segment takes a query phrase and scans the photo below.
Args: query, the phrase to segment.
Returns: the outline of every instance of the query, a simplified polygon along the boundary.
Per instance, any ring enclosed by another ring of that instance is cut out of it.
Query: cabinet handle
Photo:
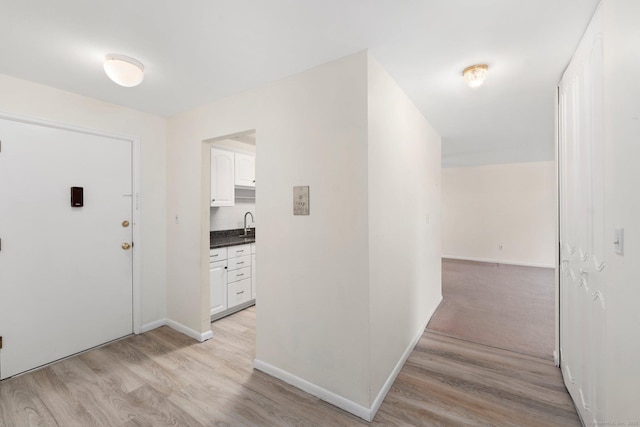
[[[244,292],[244,291],[240,291],[240,292],[235,293],[238,295],[245,293]]]
[[[237,254],[242,253],[245,251],[243,250],[237,250],[236,252]]]
[[[212,199],[211,202],[214,202],[215,200],[216,199]]]
[[[237,278],[238,277],[244,276],[244,273],[241,273],[237,274]]]
[[[210,256],[213,257],[214,257],[214,258],[220,255],[218,254],[214,254]]]
[[[237,262],[238,265],[244,264],[244,261],[240,262]]]

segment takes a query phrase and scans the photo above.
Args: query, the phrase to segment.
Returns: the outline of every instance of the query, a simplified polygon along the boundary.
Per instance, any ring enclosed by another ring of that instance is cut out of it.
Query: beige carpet
[[[443,301],[428,325],[428,329],[437,332],[479,343],[547,359],[553,359],[554,341],[554,269],[516,266],[500,264],[442,259]]]

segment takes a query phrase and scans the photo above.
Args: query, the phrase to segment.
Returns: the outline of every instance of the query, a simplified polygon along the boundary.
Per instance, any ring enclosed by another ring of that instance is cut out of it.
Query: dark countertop
[[[242,236],[244,233],[244,229],[213,231],[210,232],[210,249],[232,246],[251,243],[255,243],[255,228],[251,228],[247,236]]]

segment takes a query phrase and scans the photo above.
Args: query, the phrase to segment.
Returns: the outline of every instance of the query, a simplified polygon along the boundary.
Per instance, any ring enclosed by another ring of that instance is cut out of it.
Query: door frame
[[[134,244],[132,258],[132,329],[134,334],[139,334],[141,327],[141,256],[142,240],[140,230],[141,221],[140,212],[140,142],[139,138],[121,134],[71,125],[50,120],[9,113],[0,110],[0,119],[4,119],[12,121],[69,131],[95,136],[104,137],[130,142],[132,150],[131,155],[132,189],[132,235]]]

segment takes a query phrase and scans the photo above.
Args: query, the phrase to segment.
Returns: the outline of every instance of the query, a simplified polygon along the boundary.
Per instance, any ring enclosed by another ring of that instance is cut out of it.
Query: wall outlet
[[[499,251],[503,251],[504,247],[503,244],[498,244],[498,249]]]

